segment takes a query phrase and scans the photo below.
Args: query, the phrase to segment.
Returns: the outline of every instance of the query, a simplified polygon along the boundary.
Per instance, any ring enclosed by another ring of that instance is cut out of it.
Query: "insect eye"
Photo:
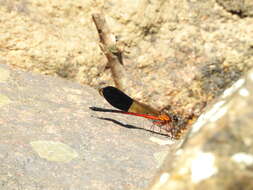
[[[172,116],[173,121],[178,122],[179,120],[179,118],[175,115]]]

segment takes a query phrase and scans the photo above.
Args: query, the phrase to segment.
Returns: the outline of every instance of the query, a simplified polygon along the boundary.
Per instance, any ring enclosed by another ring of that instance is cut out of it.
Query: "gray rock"
[[[94,89],[65,80],[11,69],[4,65],[0,65],[0,161],[0,190],[19,189],[48,189],[71,189],[75,190],[92,189],[143,189],[153,177],[167,150],[167,146],[160,144],[166,140],[176,146],[180,141],[175,143],[162,136],[154,134],[148,131],[152,125],[151,123],[142,123],[142,120],[128,116],[92,112],[88,107],[95,106],[108,106]],[[135,128],[146,126],[146,130],[139,130]],[[104,119],[97,118],[102,116]]]

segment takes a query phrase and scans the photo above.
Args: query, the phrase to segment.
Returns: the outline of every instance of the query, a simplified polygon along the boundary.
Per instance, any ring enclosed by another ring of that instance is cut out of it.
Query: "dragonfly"
[[[117,88],[112,86],[106,86],[106,87],[99,89],[99,92],[112,107],[119,109],[117,110],[107,110],[106,112],[118,113],[122,114],[131,115],[148,119],[152,121],[154,125],[158,126],[161,130],[165,131],[167,136],[172,138],[173,139],[178,139],[181,137],[182,133],[186,128],[186,121],[181,117],[177,114],[175,114],[171,112],[166,111],[166,109],[158,110],[150,106],[133,99]],[[94,111],[102,111],[105,110],[100,108],[94,107],[89,107]]]

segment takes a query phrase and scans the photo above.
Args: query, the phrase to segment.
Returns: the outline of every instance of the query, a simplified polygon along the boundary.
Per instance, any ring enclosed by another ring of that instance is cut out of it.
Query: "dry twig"
[[[94,22],[97,29],[100,41],[100,47],[103,53],[104,53],[108,60],[107,67],[111,69],[112,76],[115,84],[118,88],[122,89],[123,85],[120,79],[123,77],[124,73],[123,71],[121,51],[117,48],[116,39],[111,33],[109,28],[106,23],[106,21],[103,15],[101,14],[93,14],[92,16],[93,22]]]

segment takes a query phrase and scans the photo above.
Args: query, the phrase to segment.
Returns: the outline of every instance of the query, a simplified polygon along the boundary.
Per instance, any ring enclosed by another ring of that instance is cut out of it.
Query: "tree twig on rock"
[[[100,47],[102,51],[105,55],[108,61],[107,66],[111,71],[114,82],[116,87],[122,89],[124,85],[122,84],[121,79],[121,77],[122,79],[124,74],[123,70],[122,53],[122,52],[118,49],[115,36],[111,33],[109,28],[106,22],[105,17],[101,14],[97,13],[92,15],[92,18],[98,32],[99,37],[100,41]]]

